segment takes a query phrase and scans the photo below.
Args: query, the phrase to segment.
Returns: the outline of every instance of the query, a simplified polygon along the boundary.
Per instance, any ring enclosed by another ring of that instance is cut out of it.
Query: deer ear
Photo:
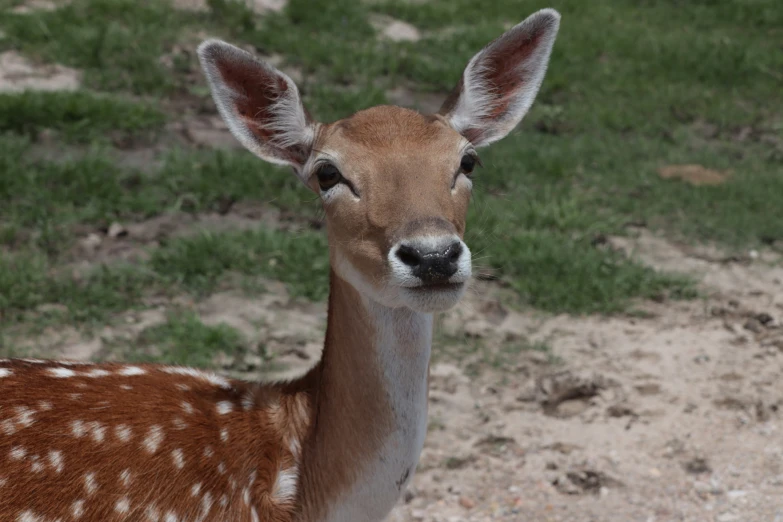
[[[310,155],[314,141],[317,125],[310,117],[303,105],[296,85],[289,77],[275,68],[257,59],[247,52],[227,43],[217,40],[207,40],[198,46],[198,55],[210,86],[213,98],[222,117],[235,137],[249,150],[266,161],[274,163],[291,165],[301,178],[302,168]]]
[[[451,125],[477,147],[487,145],[504,137],[516,127],[533,103],[544,77],[559,26],[560,14],[552,9],[543,9],[533,14],[486,46],[470,60],[459,82],[438,112],[447,118]]]

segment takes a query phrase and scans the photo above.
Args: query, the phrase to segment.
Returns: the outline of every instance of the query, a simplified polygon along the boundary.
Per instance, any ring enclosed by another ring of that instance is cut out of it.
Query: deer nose
[[[444,249],[434,250],[425,250],[413,244],[402,243],[397,250],[396,255],[401,262],[410,267],[414,276],[419,278],[424,283],[435,283],[447,281],[450,277],[456,273],[459,267],[459,261],[463,251],[462,242],[454,241]]]

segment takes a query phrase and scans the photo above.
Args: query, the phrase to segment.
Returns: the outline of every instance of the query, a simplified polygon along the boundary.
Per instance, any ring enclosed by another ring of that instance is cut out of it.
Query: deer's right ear
[[[225,42],[217,40],[207,40],[198,46],[198,55],[210,86],[213,98],[222,117],[232,133],[246,148],[261,158],[272,163],[291,165],[301,179],[302,168],[310,155],[315,137],[317,125],[310,117],[303,105],[296,85],[289,77],[275,68],[257,59],[247,52]]]

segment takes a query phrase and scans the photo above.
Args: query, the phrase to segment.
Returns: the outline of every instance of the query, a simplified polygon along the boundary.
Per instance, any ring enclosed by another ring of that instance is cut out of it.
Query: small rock
[[[700,457],[696,457],[684,463],[684,467],[687,472],[693,474],[710,473],[712,469],[708,462],[705,458]]]
[[[419,30],[414,26],[408,23],[385,16],[374,16],[371,20],[372,24],[379,33],[382,38],[390,41],[399,42],[407,41],[412,42],[418,41],[421,37]]]
[[[726,493],[726,497],[731,500],[736,500],[744,497],[748,495],[748,492],[743,490],[731,490]]]
[[[754,333],[761,333],[763,330],[763,326],[761,322],[755,318],[750,318],[743,326],[744,328]]]
[[[773,322],[773,318],[770,314],[766,313],[758,313],[755,318],[758,322],[765,326],[766,326]]]
[[[476,505],[475,501],[468,497],[464,496],[463,496],[459,498],[459,505],[466,509],[473,509]]]
[[[107,235],[112,238],[117,238],[124,237],[128,235],[128,231],[124,226],[114,221],[108,228]]]
[[[81,240],[80,241],[80,246],[89,254],[94,253],[102,243],[102,239],[99,235],[94,233],[90,233],[90,234]]]

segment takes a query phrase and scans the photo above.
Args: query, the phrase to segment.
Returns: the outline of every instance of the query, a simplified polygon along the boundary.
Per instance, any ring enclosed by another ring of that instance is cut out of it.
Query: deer
[[[201,42],[196,51],[217,109],[236,139],[259,159],[288,167],[319,199],[324,211],[330,264],[327,325],[321,359],[300,377],[280,382],[253,382],[225,377],[205,369],[161,364],[11,358],[0,360],[0,519],[4,522],[128,521],[177,522],[377,522],[387,517],[414,476],[427,431],[429,373],[434,314],[449,310],[461,300],[472,277],[471,252],[463,240],[475,169],[481,165],[477,150],[509,135],[529,110],[543,81],[561,19],[557,10],[540,9],[475,53],[438,112],[431,115],[386,104],[365,109],[332,123],[316,122],[305,108],[296,84],[285,74],[246,51],[215,38]]]

